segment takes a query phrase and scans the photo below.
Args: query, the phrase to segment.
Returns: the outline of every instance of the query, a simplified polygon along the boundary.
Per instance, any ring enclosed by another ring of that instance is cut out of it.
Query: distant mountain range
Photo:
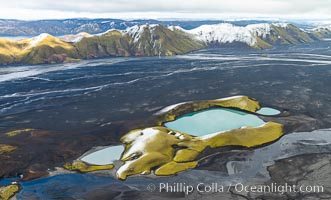
[[[135,25],[154,24],[160,24],[167,27],[170,26],[179,26],[185,29],[191,29],[196,28],[202,25],[207,25],[225,23],[230,23],[237,26],[245,26],[249,24],[266,23],[275,23],[274,21],[256,20],[229,21],[219,20],[211,20],[189,21],[171,21],[149,20],[132,20],[130,21],[118,19],[75,19],[53,20],[42,20],[28,21],[16,20],[0,19],[0,37],[17,36],[27,36],[32,37],[44,33],[48,33],[55,36],[59,36],[71,34],[77,34],[83,32],[87,32],[91,34],[96,34],[104,32],[108,30],[113,29],[124,30]],[[305,26],[301,24],[297,25]]]
[[[218,24],[206,24],[190,29],[175,25],[164,26],[160,24],[151,24],[135,25],[122,29],[111,29],[102,33],[92,34],[96,30],[94,25],[93,31],[88,33],[84,32],[56,37],[48,33],[44,33],[32,38],[17,40],[0,39],[0,64],[32,64],[53,63],[74,62],[83,59],[100,58],[114,56],[169,56],[187,53],[192,51],[209,47],[219,47],[231,45],[239,45],[242,47],[261,49],[269,48],[275,45],[296,44],[317,41],[331,36],[331,29],[327,27],[321,27],[313,29],[305,30],[294,25],[285,23],[255,23],[243,26],[226,23]],[[69,20],[69,26],[79,26],[79,21],[75,23]],[[111,24],[112,22],[104,21],[104,23]]]

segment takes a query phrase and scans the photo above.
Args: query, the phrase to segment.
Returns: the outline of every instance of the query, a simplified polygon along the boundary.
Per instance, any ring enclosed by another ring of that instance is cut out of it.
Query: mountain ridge
[[[18,20],[0,19],[0,36],[27,36],[29,37],[38,35],[42,33],[48,33],[55,36],[59,36],[73,34],[77,34],[81,32],[87,32],[91,34],[97,34],[105,32],[110,29],[124,30],[129,27],[136,25],[153,24],[161,24],[164,26],[180,26],[186,29],[192,29],[197,27],[201,25],[211,24],[215,24],[227,22],[239,26],[247,25],[248,24],[273,22],[274,21],[260,20],[242,20],[236,21],[214,20],[194,20],[196,21],[188,20],[190,21],[184,20],[179,21],[177,20],[165,20],[167,21],[148,19],[127,20],[107,18],[101,19],[90,19],[72,18],[74,19],[48,20],[36,20],[28,21]]]
[[[154,24],[134,25],[123,30],[111,29],[105,32],[93,35],[85,32],[58,37],[45,33],[32,38],[15,41],[3,39],[0,40],[0,64],[9,64],[13,63],[22,64],[34,64],[53,63],[74,62],[83,59],[101,58],[115,56],[170,56],[182,54],[209,47],[219,47],[239,43],[250,48],[261,49],[269,48],[276,45],[292,45],[320,40],[331,35],[330,29],[313,29],[309,31],[299,28],[291,24],[283,23],[270,23],[252,24],[244,26],[237,26],[227,23],[222,23],[211,25],[203,25],[193,29],[187,30],[179,26],[170,26],[166,27],[159,24]]]

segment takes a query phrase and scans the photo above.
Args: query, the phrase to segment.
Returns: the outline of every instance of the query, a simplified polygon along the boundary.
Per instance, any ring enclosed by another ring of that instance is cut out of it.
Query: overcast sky
[[[89,18],[122,18],[126,19],[143,18],[189,18],[198,19],[196,18],[221,19],[256,18],[256,17],[269,18],[304,18],[309,19],[316,18],[330,18],[331,8],[331,0],[24,0],[0,0],[0,18],[21,19],[29,20],[34,19],[53,19],[82,17]]]

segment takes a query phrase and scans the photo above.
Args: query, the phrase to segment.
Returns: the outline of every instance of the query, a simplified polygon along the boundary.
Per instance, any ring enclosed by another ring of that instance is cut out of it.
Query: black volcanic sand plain
[[[325,41],[302,45],[277,47],[266,50],[257,50],[230,48],[207,49],[180,56],[160,58],[119,58],[85,61],[73,64],[5,67],[0,69],[9,75],[20,67],[28,70],[41,71],[51,69],[48,73],[41,73],[26,77],[9,78],[0,82],[0,134],[0,139],[2,143],[18,147],[14,152],[0,155],[0,177],[13,177],[23,173],[25,181],[48,175],[47,171],[71,161],[93,147],[118,144],[121,136],[131,129],[152,126],[155,113],[164,107],[181,102],[214,99],[237,95],[246,95],[260,101],[261,105],[285,111],[289,115],[262,119],[284,123],[286,134],[331,128],[331,55],[330,42]],[[291,176],[295,184],[302,174],[315,169],[313,164],[331,165],[325,161],[330,159],[330,144],[322,143],[327,150],[309,152],[289,158],[284,157],[267,167],[267,175],[259,179],[259,175],[245,179],[250,184],[272,181],[281,183]],[[182,173],[178,176],[161,179],[166,181],[190,180],[194,177],[213,181],[213,176],[206,175],[218,172],[222,178],[227,174],[226,162],[235,156],[238,160],[238,150],[241,159],[247,158],[247,152],[254,152],[254,149],[231,148],[205,151],[206,156],[219,152],[223,152],[202,160],[198,168],[192,171]],[[161,194],[140,190],[124,189],[126,183],[119,184],[120,189],[105,187],[100,190],[92,187],[84,193],[90,199],[99,199],[108,196],[128,198],[133,196],[143,199],[155,199]],[[189,198],[196,199],[200,198],[209,199],[221,197],[232,199],[263,198],[261,199],[286,198],[283,196],[257,196],[256,194],[218,193],[203,195],[194,192]],[[21,134],[11,137],[4,134],[15,129],[34,128],[33,134]],[[184,198],[182,193],[168,193],[160,198]],[[323,196],[303,196],[308,199],[329,198],[330,194],[328,189]],[[321,177],[326,177],[330,172],[326,169],[318,168]],[[290,166],[302,171],[295,174],[288,170]],[[294,199],[302,199],[302,196],[287,194]],[[71,193],[75,193],[78,188],[73,187]],[[309,143],[314,147],[322,144]],[[146,183],[146,179],[142,178],[141,182]],[[294,161],[289,163],[288,158]],[[37,198],[38,194],[31,195]],[[323,183],[329,187],[329,183]]]

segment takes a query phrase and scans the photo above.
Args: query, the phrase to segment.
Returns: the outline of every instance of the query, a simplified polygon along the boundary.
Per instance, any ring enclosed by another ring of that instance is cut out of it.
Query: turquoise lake
[[[264,124],[265,122],[261,119],[255,115],[251,114],[245,112],[232,109],[224,108],[212,108],[214,109],[209,109],[187,114],[182,116],[175,120],[164,124],[166,127],[186,133],[196,136],[200,136],[239,128],[246,126],[256,127]]]
[[[80,159],[81,160],[90,164],[96,165],[100,165],[113,164],[113,162],[120,159],[121,155],[124,150],[124,146],[123,145],[119,145],[117,146],[112,146],[99,150],[96,151],[85,156]]]

